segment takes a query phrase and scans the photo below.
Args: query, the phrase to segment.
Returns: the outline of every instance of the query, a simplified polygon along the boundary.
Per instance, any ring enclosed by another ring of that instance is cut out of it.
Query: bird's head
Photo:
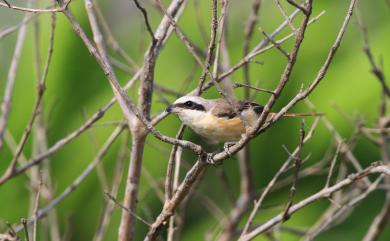
[[[192,122],[197,120],[197,119],[201,117],[212,107],[210,101],[201,97],[197,96],[184,96],[179,98],[165,110],[169,113],[173,113],[177,114],[182,121],[186,124],[191,124],[187,122]]]
[[[201,97],[197,96],[183,96],[174,101],[174,103],[168,106],[169,107],[165,110],[169,113],[174,113],[179,114],[183,112],[192,111],[200,111],[204,112],[208,110],[209,106],[209,101]]]

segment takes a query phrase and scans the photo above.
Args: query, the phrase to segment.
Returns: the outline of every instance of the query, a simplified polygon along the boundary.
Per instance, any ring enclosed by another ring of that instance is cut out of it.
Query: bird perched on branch
[[[237,103],[235,107],[226,100],[224,99],[207,99],[197,96],[183,96],[177,100],[165,110],[169,113],[173,113],[177,114],[183,124],[188,126],[196,133],[205,138],[211,143],[228,142],[235,142],[241,139],[241,137],[249,127],[253,127],[263,111],[263,106],[252,102],[241,101]],[[289,116],[293,117],[300,116],[317,116],[323,114],[286,114],[283,116]],[[274,113],[270,113],[268,118],[272,117]]]

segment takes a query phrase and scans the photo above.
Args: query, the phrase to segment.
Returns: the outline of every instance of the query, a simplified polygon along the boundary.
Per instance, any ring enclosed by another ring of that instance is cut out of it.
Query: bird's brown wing
[[[224,99],[216,99],[215,101],[214,99],[214,104],[216,107],[211,110],[211,113],[219,117],[229,118],[233,118],[237,116],[237,114],[250,109],[254,111],[256,115],[260,115],[261,114],[263,110],[263,106],[253,102],[244,101],[240,101],[238,105],[236,111],[233,106]]]
[[[233,106],[224,99],[216,99],[212,101],[214,101],[214,105],[215,107],[211,109],[211,114],[222,118],[226,118],[230,119],[236,117],[237,115],[236,111],[235,111]]]

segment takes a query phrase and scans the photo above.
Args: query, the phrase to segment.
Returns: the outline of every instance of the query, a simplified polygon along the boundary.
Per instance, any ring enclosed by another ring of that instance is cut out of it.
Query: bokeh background
[[[49,146],[78,127],[112,97],[111,89],[102,71],[75,34],[64,16],[58,13],[53,58],[47,81],[47,91],[44,97],[44,110]],[[353,17],[339,50],[325,78],[309,99],[324,113],[345,139],[349,138],[354,129],[353,124],[335,109],[335,105],[351,116],[361,114],[369,127],[377,121],[381,88],[379,83],[370,72],[370,65],[362,50],[363,43],[361,31]],[[306,86],[312,81],[323,62],[335,38],[347,11],[349,0],[335,1],[316,0],[314,4],[313,15],[326,11],[319,21],[309,27],[290,82],[273,110],[277,110],[296,94],[302,84]],[[222,187],[218,172],[223,170],[228,178],[232,195],[237,196],[239,192],[239,176],[237,159],[231,158],[216,168],[209,168],[198,189],[198,193],[189,204],[182,240],[204,240],[206,231],[222,222],[205,209],[202,195],[208,198],[227,214],[231,207],[228,196]],[[95,232],[104,202],[104,191],[94,171],[78,188],[57,207],[61,233],[71,240],[91,240]],[[250,143],[252,159],[251,164],[257,189],[265,186],[288,156],[282,145],[291,150],[297,145],[301,118],[282,120]],[[109,125],[102,125],[85,132],[49,159],[56,195],[62,192],[82,171],[91,161],[114,127]],[[120,44],[138,65],[142,65],[144,52],[149,43],[142,16],[132,1],[98,1],[111,29]],[[9,123],[9,132],[19,140],[31,114],[36,94],[34,62],[35,54],[33,29],[30,23],[17,74]],[[172,34],[168,42],[161,52],[156,65],[155,80],[158,84],[186,93],[195,87],[201,70],[176,35]],[[370,44],[377,60],[382,59],[386,76],[390,76],[388,61],[390,50],[390,7],[386,0],[375,1],[361,0],[357,6],[368,28]],[[384,194],[375,191],[355,209],[349,217],[337,226],[320,235],[316,240],[360,240],[383,204]],[[27,176],[21,175],[0,186],[0,233],[6,230],[5,221],[15,224],[28,216],[30,202]],[[211,11],[211,1],[190,1],[178,24],[191,40],[203,49],[207,49]],[[228,28],[228,50],[233,64],[243,57],[243,30],[251,9],[252,0],[230,1]],[[261,87],[271,89],[275,87],[286,62],[285,57],[276,50],[272,50],[255,58],[264,65],[251,65],[250,71],[252,83],[259,81]],[[143,167],[157,182],[162,182],[165,174],[170,146],[148,136]],[[329,148],[336,148],[330,133],[321,124],[317,130],[314,137],[304,148],[304,155],[312,154],[306,165],[312,165],[320,160]],[[159,212],[162,205],[152,188],[148,177],[142,175],[138,206],[138,214],[147,217],[141,206],[148,207],[154,218]],[[295,214],[285,225],[303,228],[310,227],[330,202],[324,200],[311,205]],[[14,33],[0,40],[0,95],[4,94],[4,88],[17,34]],[[273,0],[264,0],[260,12],[259,24],[269,34],[284,20]],[[281,211],[289,191],[285,188],[271,195],[266,199],[265,208],[255,221],[264,221]],[[359,138],[354,152],[364,167],[381,158],[378,149],[365,138]],[[307,196],[322,187],[326,178],[321,175],[300,180],[296,200]],[[17,24],[23,17],[23,12],[0,8],[0,29]],[[40,24],[40,43],[43,61],[45,59],[49,35],[49,14],[43,14],[38,17]],[[120,143],[118,139],[102,162],[109,180],[111,179]],[[69,6],[86,31],[90,33],[83,1],[75,0]],[[156,127],[164,134],[174,136],[180,124],[177,118],[169,116]],[[105,240],[116,240],[121,210],[115,209]],[[153,30],[163,16],[149,1],[141,1],[148,11]],[[118,106],[113,106],[98,123],[123,120]],[[6,147],[0,151],[0,169],[2,174],[11,159],[10,150]],[[158,96],[154,94],[152,109],[153,115],[160,112],[167,106]],[[195,3],[199,4],[200,21],[207,31],[205,40],[197,25]],[[195,156],[185,151],[183,173],[195,160]],[[136,240],[141,240],[148,229],[141,223],[137,223]],[[132,75],[117,68],[118,79],[124,84]],[[123,180],[119,190],[118,200],[122,200],[128,162],[126,161]],[[203,143],[201,139],[188,130],[184,137],[197,143]],[[255,101],[261,103],[267,102],[268,94],[257,93]],[[256,31],[251,42],[252,47],[262,39],[261,31]],[[29,139],[23,154],[31,157],[33,143]],[[231,78],[238,83],[243,81],[243,72],[238,70]],[[293,112],[309,112],[308,108],[302,103],[293,108]],[[282,240],[299,240],[298,236],[283,233]],[[216,90],[212,89],[203,95],[209,98],[218,97]],[[390,228],[387,228],[380,240],[390,240]],[[128,91],[131,97],[137,98],[137,85]],[[291,31],[287,27],[279,36],[284,36]],[[241,99],[243,90],[236,89],[237,96]],[[10,1],[17,5],[23,5],[26,1]],[[313,118],[306,118],[306,125],[312,123]],[[289,12],[293,10],[289,5],[283,4]],[[282,46],[291,47],[291,40]],[[175,97],[165,96],[170,102]],[[298,26],[300,17],[293,22]],[[46,2],[40,1],[40,6],[45,6]],[[262,237],[255,240],[267,240]]]

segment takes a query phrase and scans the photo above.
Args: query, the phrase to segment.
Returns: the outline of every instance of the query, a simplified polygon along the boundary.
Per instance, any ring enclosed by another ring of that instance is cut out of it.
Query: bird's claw
[[[224,143],[223,149],[228,155],[230,157],[232,156],[231,152],[229,150],[230,147],[236,144],[234,143],[236,142],[228,142]]]
[[[213,165],[217,164],[216,163],[214,159],[213,160],[214,154],[212,153],[207,153],[206,162],[207,163]]]

